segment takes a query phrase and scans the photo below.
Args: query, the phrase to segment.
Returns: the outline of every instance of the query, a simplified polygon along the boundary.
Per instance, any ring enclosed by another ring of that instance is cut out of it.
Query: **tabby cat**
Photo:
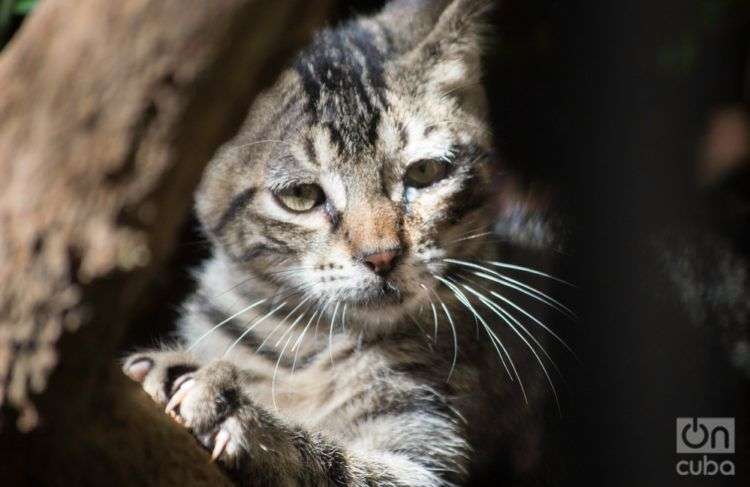
[[[545,325],[516,302],[523,296],[569,313],[559,302],[526,283],[522,276],[545,279],[539,271],[504,263],[492,233],[496,220],[492,140],[481,79],[481,42],[490,1],[395,0],[381,12],[320,33],[267,93],[258,98],[240,132],[211,162],[196,198],[199,217],[216,250],[198,274],[198,291],[187,301],[179,328],[179,346],[131,354],[123,370],[201,442],[240,485],[426,486],[466,485],[488,466],[501,461],[510,478],[531,470],[539,461],[543,412],[550,390],[540,341],[523,324]]]

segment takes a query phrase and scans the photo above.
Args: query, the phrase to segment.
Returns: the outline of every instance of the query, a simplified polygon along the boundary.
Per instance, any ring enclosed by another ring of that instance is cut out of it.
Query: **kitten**
[[[481,36],[489,1],[474,0],[437,1],[403,0],[390,3],[381,13],[321,33],[269,91],[256,101],[241,132],[211,162],[196,198],[199,216],[216,249],[199,275],[199,290],[186,302],[178,347],[132,354],[125,362],[124,372],[141,383],[146,392],[195,435],[242,485],[426,486],[463,485],[494,461],[523,473],[536,464],[540,453],[540,420],[548,391],[544,366],[520,321],[529,317],[504,291],[531,297],[565,313],[570,311],[517,279],[533,270],[496,263],[497,249],[490,233],[495,221],[491,136],[480,77]]]

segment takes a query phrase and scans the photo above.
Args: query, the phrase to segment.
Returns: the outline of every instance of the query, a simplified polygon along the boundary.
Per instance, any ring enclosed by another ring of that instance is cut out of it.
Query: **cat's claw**
[[[220,429],[216,435],[214,441],[214,445],[211,456],[211,460],[212,462],[219,458],[226,448],[229,443],[231,439],[230,433],[223,429]]]
[[[166,405],[165,412],[181,425],[190,428],[195,421],[195,417],[192,421],[184,416],[180,410],[180,406],[197,384],[196,380],[191,376],[186,376],[177,380],[174,386],[176,390]],[[220,427],[215,435],[200,435],[205,446],[211,450],[211,462],[216,461],[226,450],[232,438],[230,433],[224,427]],[[192,416],[191,412],[185,411],[186,416]]]
[[[187,395],[192,387],[194,387],[196,383],[194,379],[190,378],[186,378],[183,382],[179,384],[175,384],[178,388],[176,392],[172,396],[166,405],[165,412],[169,414],[173,413],[179,417],[179,414],[176,410]]]

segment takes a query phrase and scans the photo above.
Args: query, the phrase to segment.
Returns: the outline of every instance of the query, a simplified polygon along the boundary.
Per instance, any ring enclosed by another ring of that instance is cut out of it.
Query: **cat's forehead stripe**
[[[318,166],[320,165],[319,161],[317,157],[317,152],[315,147],[315,143],[312,137],[306,137],[304,141],[304,146],[305,154],[310,164]]]
[[[331,165],[332,162],[336,160],[338,156],[338,152],[331,142],[331,135],[325,127],[316,126],[311,128],[311,136],[314,148],[321,167],[325,168]]]
[[[331,140],[344,152],[347,148],[371,145],[375,142],[382,109],[387,108],[385,93],[386,85],[383,66],[384,57],[372,32],[359,26],[351,26],[340,30],[325,32],[319,36],[311,47],[299,57],[295,65],[306,99],[307,112],[312,118],[313,122],[325,125],[330,133]]]

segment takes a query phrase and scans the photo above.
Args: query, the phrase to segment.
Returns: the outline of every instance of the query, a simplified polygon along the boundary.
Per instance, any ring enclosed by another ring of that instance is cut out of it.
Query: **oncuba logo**
[[[735,476],[735,465],[731,458],[725,456],[735,454],[735,418],[712,418],[695,417],[691,418],[676,418],[676,450],[678,454],[703,454],[699,456],[693,456],[678,460],[676,470],[679,476],[714,476],[718,475],[729,476]]]

